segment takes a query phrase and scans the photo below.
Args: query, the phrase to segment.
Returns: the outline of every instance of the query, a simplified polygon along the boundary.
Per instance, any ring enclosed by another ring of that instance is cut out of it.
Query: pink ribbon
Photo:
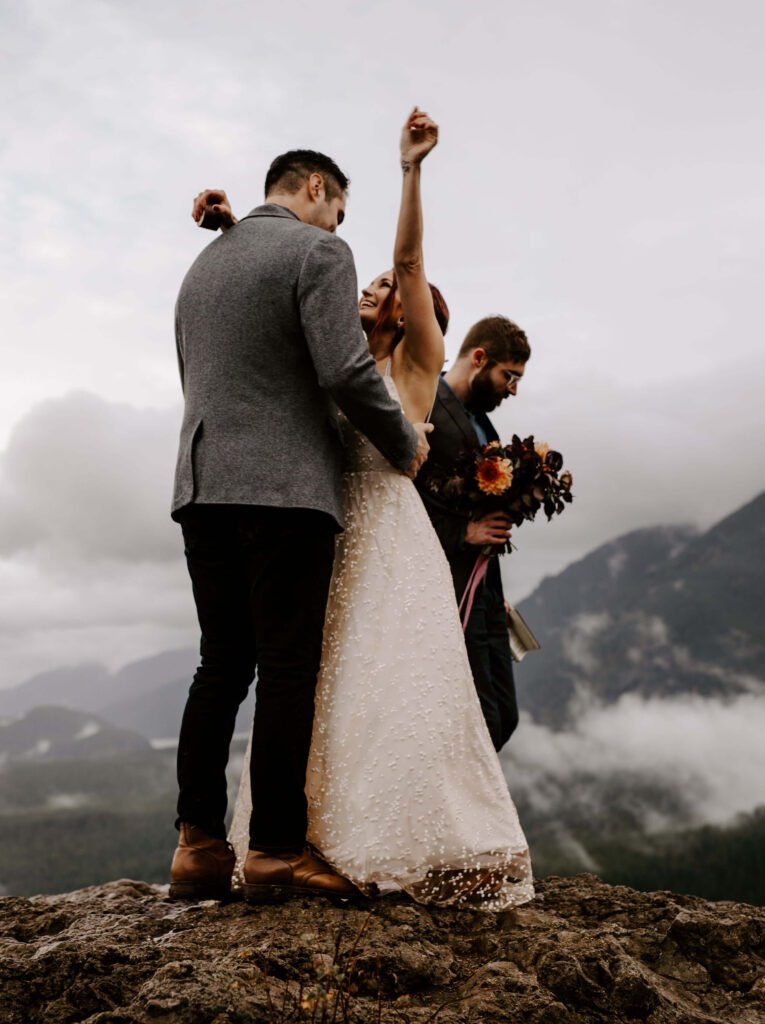
[[[480,584],[483,580],[486,574],[491,556],[481,552],[477,558],[460,603],[458,611],[461,615],[463,606],[467,599],[467,603],[462,623],[463,632],[465,632],[472,609],[476,592]]]

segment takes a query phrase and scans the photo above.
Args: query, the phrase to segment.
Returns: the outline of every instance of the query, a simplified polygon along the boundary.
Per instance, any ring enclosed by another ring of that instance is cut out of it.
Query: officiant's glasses
[[[504,377],[505,385],[508,389],[514,385],[517,385],[522,379],[523,374],[518,374],[501,367],[501,371]],[[497,360],[489,359],[488,366],[489,370],[493,366],[498,365]]]

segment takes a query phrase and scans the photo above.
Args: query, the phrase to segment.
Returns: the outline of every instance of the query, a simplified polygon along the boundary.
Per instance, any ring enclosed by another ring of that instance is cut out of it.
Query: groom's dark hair
[[[497,362],[509,362],[526,363],[532,353],[525,333],[518,325],[501,315],[493,315],[482,319],[470,328],[459,350],[458,358],[466,355],[476,348],[482,348],[489,358]]]
[[[327,198],[332,199],[348,191],[350,181],[333,160],[322,153],[310,150],[293,150],[279,156],[271,163],[265,182],[265,193],[266,197],[272,192],[277,190],[290,194],[296,193],[313,172],[321,174],[324,180]]]

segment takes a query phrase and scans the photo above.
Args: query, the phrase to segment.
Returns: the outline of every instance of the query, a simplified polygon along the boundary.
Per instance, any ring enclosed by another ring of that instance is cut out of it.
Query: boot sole
[[[265,884],[244,884],[242,889],[244,901],[251,905],[282,903],[289,899],[303,896],[317,896],[327,899],[332,902],[341,903],[363,898],[362,893],[355,893],[343,894],[322,888],[302,886],[284,886]]]
[[[208,884],[196,882],[175,882],[170,885],[168,896],[174,900],[188,900],[192,901],[211,900],[229,900],[231,896],[231,887],[213,886]]]

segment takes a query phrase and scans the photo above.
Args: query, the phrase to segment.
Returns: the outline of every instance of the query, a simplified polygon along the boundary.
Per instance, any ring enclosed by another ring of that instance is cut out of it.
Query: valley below
[[[537,877],[592,872],[609,883],[759,904],[765,903],[765,885],[759,865],[765,841],[765,625],[759,610],[765,606],[765,494],[704,534],[682,527],[658,527],[618,537],[543,584],[519,607],[543,646],[516,667],[521,723],[500,759],[528,839]],[[115,674],[96,664],[51,671],[0,693],[0,894],[23,896],[66,891],[126,876],[163,885],[174,846],[175,740],[196,653],[183,649],[129,664]],[[234,800],[253,708],[252,693],[241,709],[229,767],[230,803]]]

